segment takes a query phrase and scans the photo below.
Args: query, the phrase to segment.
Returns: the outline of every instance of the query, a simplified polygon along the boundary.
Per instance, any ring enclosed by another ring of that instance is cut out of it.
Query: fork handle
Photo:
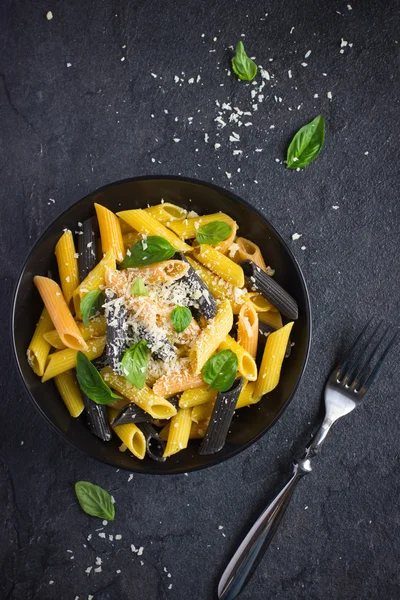
[[[273,538],[278,527],[283,517],[298,481],[309,471],[296,461],[292,476],[283,488],[261,514],[242,542],[222,575],[218,588],[218,596],[220,600],[232,600],[238,596],[249,580]]]

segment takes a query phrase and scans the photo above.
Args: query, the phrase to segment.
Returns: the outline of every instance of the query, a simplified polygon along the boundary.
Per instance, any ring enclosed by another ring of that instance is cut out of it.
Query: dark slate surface
[[[87,600],[174,599],[210,600],[215,597],[216,582],[229,556],[283,477],[295,448],[319,416],[321,387],[337,355],[368,315],[375,313],[397,323],[399,308],[399,206],[395,187],[398,174],[398,15],[396,1],[342,1],[194,2],[190,0],[159,1],[37,2],[3,0],[0,8],[1,38],[0,69],[2,314],[6,323],[16,277],[29,248],[54,217],[85,194],[108,182],[140,174],[181,174],[215,182],[230,188],[263,210],[290,243],[306,275],[314,311],[314,338],[308,369],[294,402],[266,437],[234,459],[206,471],[166,478],[129,475],[89,460],[55,434],[35,412],[16,373],[9,342],[3,338],[2,427],[0,461],[2,531],[1,540],[1,597],[18,600]],[[301,484],[276,539],[243,596],[243,600],[396,599],[400,597],[399,436],[399,346],[393,352],[363,408],[336,427],[312,476]],[[286,171],[281,161],[293,132],[320,112],[327,118],[325,150],[313,165],[299,173]],[[117,519],[104,528],[108,539],[99,538],[101,523],[81,513],[74,497],[73,482],[85,478],[107,487],[117,499]],[[263,103],[250,99],[251,88],[227,75],[231,46],[240,39],[270,74],[270,80],[257,78],[258,86],[265,80]],[[252,112],[247,128],[230,123],[220,131],[214,119],[218,114],[217,100]],[[231,131],[240,133],[240,143],[229,143]],[[131,544],[144,548],[142,557],[131,551]],[[102,560],[102,571],[95,574],[96,556]],[[297,242],[290,241],[294,231],[303,234]],[[340,54],[341,37],[349,43]],[[46,11],[52,10],[55,18],[46,21]],[[235,148],[244,154],[232,156]]]

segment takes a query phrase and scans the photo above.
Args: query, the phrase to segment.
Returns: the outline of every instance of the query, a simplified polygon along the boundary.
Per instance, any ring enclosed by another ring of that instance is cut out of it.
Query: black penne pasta
[[[167,459],[163,456],[165,449],[165,442],[161,440],[158,433],[151,424],[146,423],[142,423],[138,425],[144,435],[146,440],[146,448],[148,456],[154,460],[161,462],[163,462]]]
[[[161,343],[159,339],[153,334],[143,325],[139,325],[138,331],[138,335],[139,339],[145,339],[152,353],[153,357],[157,360],[170,360],[176,353],[175,347],[171,344],[167,338],[163,339]]]
[[[134,403],[129,403],[121,409],[113,420],[112,424],[113,426],[132,423],[149,423],[152,421],[152,417],[146,412]]]
[[[84,394],[83,393],[83,398],[88,425],[92,433],[103,441],[110,441],[112,436],[111,430],[107,418],[106,407],[103,405],[95,403]]]
[[[94,217],[84,220],[82,228],[82,232],[78,237],[79,268],[80,281],[83,281],[88,274],[96,265],[98,261],[96,233],[97,228],[96,225],[96,221]]]
[[[179,407],[179,397],[180,396],[176,395],[166,399],[170,402],[177,410]]]
[[[177,281],[186,285],[191,295],[191,305],[195,305],[197,313],[209,320],[214,318],[216,314],[216,300],[206,285],[188,262],[183,252],[177,252],[174,256],[175,259],[181,260],[189,264],[189,268],[187,274]]]
[[[124,304],[118,303],[120,304],[111,304],[105,307],[106,327],[106,348],[107,364],[118,374],[123,351],[126,345],[126,336],[127,326],[126,322],[127,316],[127,310]],[[106,295],[106,302],[109,302],[117,298],[116,294],[110,289],[107,289],[105,293]]]
[[[260,320],[258,324],[259,336],[259,347],[263,350],[265,346],[266,340],[269,334],[276,331],[276,328]],[[291,350],[291,341],[289,338],[286,350],[285,357],[290,356]],[[260,344],[261,340],[265,340],[265,342]]]
[[[93,360],[92,363],[96,368],[99,372],[100,371],[105,367],[108,366],[107,357],[107,356],[106,352],[102,352],[104,353],[99,357]]]
[[[243,386],[244,380],[242,377],[236,379],[229,391],[225,392],[219,392],[216,399],[208,427],[204,438],[199,449],[199,454],[204,455],[213,454],[221,450],[225,443],[228,432],[236,406],[237,401]]]
[[[254,291],[258,291],[280,311],[284,315],[288,318],[294,320],[298,319],[298,307],[296,302],[293,297],[288,294],[272,277],[266,274],[263,270],[250,260],[244,260],[239,263],[243,269],[246,280],[250,288]]]

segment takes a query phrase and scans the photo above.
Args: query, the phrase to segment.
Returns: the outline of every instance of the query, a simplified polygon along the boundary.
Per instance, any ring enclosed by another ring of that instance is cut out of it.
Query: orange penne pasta
[[[223,254],[227,254],[229,250],[230,246],[231,246],[235,239],[237,230],[237,225],[234,221],[232,225],[231,223],[231,233],[227,239],[222,241],[215,246],[215,249],[222,253]]]
[[[82,322],[77,322],[78,328],[82,336],[85,341],[93,337],[98,337],[103,336],[106,332],[106,321],[104,316],[101,315],[96,317],[91,318],[89,328]],[[53,329],[43,334],[43,339],[55,348],[60,350],[66,348],[65,344],[61,340],[57,330]]]
[[[211,246],[205,244],[201,244],[198,246],[193,248],[193,256],[201,263],[213,272],[232,285],[241,288],[243,287],[245,282],[243,269],[241,267],[226,256]]]
[[[87,345],[80,332],[68,307],[58,284],[54,281],[46,277],[38,276],[34,276],[34,282],[49,313],[51,319],[63,343],[69,348],[82,351],[87,349]]]
[[[254,358],[256,357],[258,341],[258,321],[259,323],[258,315],[254,307],[250,302],[246,302],[240,310],[238,321],[238,329],[237,342]]]
[[[159,378],[155,383],[153,387],[153,392],[161,396],[170,397],[180,392],[191,389],[203,386],[205,384],[201,374],[194,374],[190,367],[189,359],[184,358],[177,362],[179,366],[175,368]]]
[[[113,250],[117,261],[121,262],[125,255],[125,251],[119,219],[116,215],[105,207],[96,203],[94,204],[99,225],[102,248],[103,255],[110,250]]]
[[[267,266],[264,261],[263,256],[259,247],[252,241],[242,237],[237,237],[236,243],[238,247],[235,256],[236,260],[250,260],[254,263],[264,271],[267,272]]]
[[[79,284],[79,275],[78,260],[76,257],[76,252],[72,233],[70,230],[66,230],[56,244],[55,251],[62,291],[67,304],[70,305],[73,293],[76,288]]]

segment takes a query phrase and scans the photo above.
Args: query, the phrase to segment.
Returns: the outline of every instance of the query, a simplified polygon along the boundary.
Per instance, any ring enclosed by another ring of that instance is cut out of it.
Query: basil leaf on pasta
[[[171,318],[176,332],[179,333],[183,332],[190,324],[192,320],[192,315],[190,309],[186,307],[182,306],[177,306],[172,310],[171,314]]]
[[[146,340],[141,340],[130,347],[123,355],[121,363],[121,371],[125,378],[139,389],[143,389],[146,379],[148,362],[149,358],[149,349]]]
[[[232,60],[232,68],[235,73],[241,80],[245,80],[249,81],[253,80],[257,73],[257,65],[247,55],[243,44],[240,40],[236,47],[236,51],[235,55]]]
[[[312,121],[301,128],[294,136],[289,146],[287,153],[287,168],[292,169],[303,168],[311,163],[318,155],[324,143],[325,127],[324,117],[320,114]]]
[[[196,236],[196,240],[201,244],[206,244],[213,245],[217,244],[222,241],[226,240],[230,235],[232,231],[232,227],[228,223],[221,221],[213,221],[204,225],[197,230]]]
[[[115,516],[115,510],[111,495],[101,487],[86,481],[80,481],[75,484],[75,492],[81,507],[87,514],[103,519],[110,520],[114,520]]]
[[[212,388],[218,391],[223,392],[227,391],[231,388],[236,377],[238,366],[238,359],[236,354],[230,349],[226,349],[217,353],[208,359],[202,370],[202,376],[204,381]]]
[[[114,402],[115,399],[121,398],[111,390],[103,380],[100,374],[84,353],[78,351],[76,372],[79,385],[84,394],[90,398],[94,402],[98,404],[108,404]]]
[[[174,255],[176,251],[170,243],[165,239],[159,236],[148,236],[148,237],[135,243],[127,252],[127,256],[120,264],[121,269],[141,267],[170,259]]]
[[[104,296],[100,290],[93,290],[88,293],[81,301],[80,306],[80,311],[82,316],[82,320],[85,325],[89,328],[89,319],[93,316],[101,311],[102,306],[104,302]]]
[[[131,287],[131,294],[135,296],[148,296],[149,292],[144,283],[143,279],[139,276],[134,282],[132,286]]]

